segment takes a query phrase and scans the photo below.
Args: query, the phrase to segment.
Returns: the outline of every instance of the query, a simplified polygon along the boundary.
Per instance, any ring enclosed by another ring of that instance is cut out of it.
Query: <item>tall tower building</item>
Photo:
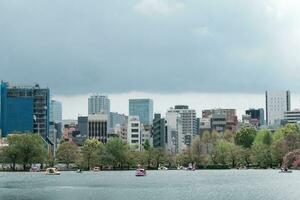
[[[110,98],[109,100],[108,96],[102,95],[93,95],[89,97],[88,102],[88,114],[105,114],[109,115],[110,113]]]
[[[182,131],[182,119],[180,114],[176,112],[167,112],[166,114],[167,130],[167,150],[170,154],[174,155],[175,154],[181,153],[183,152],[185,148],[184,139],[185,139],[183,134]]]
[[[49,135],[49,121],[50,115],[49,109],[50,101],[50,90],[47,88],[42,88],[37,84],[32,86],[18,85],[13,85],[2,81],[0,85],[0,135],[4,137],[12,133],[18,132],[22,133],[26,132],[37,133],[42,136],[44,140],[51,142],[48,137]]]
[[[170,112],[175,112],[180,114],[182,121],[182,134],[183,134],[185,139],[184,143],[188,146],[189,146],[193,143],[192,142],[193,137],[197,134],[197,126],[196,111],[192,109],[189,109],[189,107],[185,105],[176,105],[175,108],[172,108],[167,111],[167,112],[172,113]]]
[[[50,121],[53,122],[57,123],[62,122],[62,106],[61,102],[55,100],[51,100],[50,109]]]
[[[149,99],[130,99],[129,102],[129,116],[138,116],[141,123],[144,124],[152,124],[153,114],[153,100]]]
[[[267,125],[270,126],[275,125],[279,125],[282,119],[283,120],[284,118],[284,113],[291,110],[291,104],[290,95],[290,91],[276,91],[278,92],[271,91],[267,91],[265,92],[266,98],[266,117]]]

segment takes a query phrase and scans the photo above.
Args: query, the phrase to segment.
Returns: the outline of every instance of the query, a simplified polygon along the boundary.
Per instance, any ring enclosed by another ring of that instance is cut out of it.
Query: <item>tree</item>
[[[209,147],[211,143],[211,135],[209,131],[204,131],[203,135],[202,135],[201,139],[204,145],[205,145],[206,153],[207,155],[209,152]]]
[[[84,143],[84,144],[81,150],[82,156],[82,160],[86,165],[87,169],[90,169],[91,165],[95,165],[95,164],[99,163],[101,154],[103,150],[103,144],[99,141],[95,139],[87,139]]]
[[[213,157],[216,163],[221,163],[219,164],[225,165],[228,157],[229,147],[228,142],[224,140],[219,140],[216,144],[216,148],[215,148]]]
[[[224,139],[229,142],[233,142],[234,140],[234,133],[231,131],[227,129],[226,129],[224,133]]]
[[[272,157],[276,164],[278,165],[282,165],[284,155],[288,154],[287,153],[299,148],[300,148],[300,138],[299,140],[300,135],[298,126],[295,124],[288,124],[276,130],[273,137],[273,142],[271,146]]]
[[[19,156],[19,152],[15,145],[10,145],[12,146],[4,147],[2,150],[2,158],[4,163],[9,163],[11,164],[11,168],[14,172],[15,170],[16,164]]]
[[[154,161],[156,165],[156,168],[157,170],[161,162],[164,162],[166,158],[165,151],[162,149],[154,149],[153,154],[153,161]]]
[[[253,163],[257,165],[261,168],[273,167],[272,166],[272,158],[271,153],[270,146],[267,145],[263,143],[254,143],[251,148],[251,159]]]
[[[253,127],[243,127],[237,132],[235,138],[235,142],[236,144],[244,147],[245,148],[250,148],[254,141],[256,134],[256,129]]]
[[[201,159],[201,155],[203,155],[203,144],[201,140],[200,136],[199,136],[194,139],[193,140],[191,148],[192,153],[193,157],[195,157],[198,163]]]
[[[75,163],[78,157],[78,150],[79,150],[76,144],[68,142],[63,142],[65,143],[60,144],[57,151],[57,157],[59,161],[66,164],[67,169],[69,169],[69,165],[72,163]]]
[[[258,131],[253,144],[251,148],[251,159],[253,162],[255,164],[262,168],[272,167],[272,158],[271,149],[270,145],[272,144],[272,136],[269,130],[261,130],[259,131]]]
[[[142,146],[143,146],[143,149],[147,151],[148,150],[149,150],[151,146],[149,141],[150,140],[146,139]]]
[[[120,167],[122,168],[124,163],[126,163],[126,158],[127,152],[129,149],[128,145],[122,139],[118,138],[114,138],[110,140],[109,140],[105,146],[105,161],[108,162],[106,163],[111,165],[115,168],[116,167]]]
[[[265,129],[263,130],[258,131],[255,137],[254,142],[255,143],[260,144],[271,145],[272,143],[272,136],[270,131]]]
[[[23,169],[26,170],[28,166],[34,163],[43,163],[46,157],[47,153],[47,152],[42,139],[39,135],[33,134],[13,134],[8,137],[8,141],[9,145],[5,150],[6,156],[7,157],[10,162],[11,160],[13,170],[15,170],[15,165],[17,162],[22,164],[23,165]]]

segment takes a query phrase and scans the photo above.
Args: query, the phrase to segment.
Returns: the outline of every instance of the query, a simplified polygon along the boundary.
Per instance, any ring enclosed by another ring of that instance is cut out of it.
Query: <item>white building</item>
[[[127,141],[130,146],[131,149],[139,151],[141,150],[141,124],[138,116],[129,116],[128,119],[127,136]]]
[[[284,112],[284,118],[285,122],[290,123],[298,123],[299,125],[300,121],[300,110],[298,109],[294,109],[296,110],[288,111]]]
[[[290,92],[288,91],[284,91],[274,92],[266,91],[265,96],[266,94],[266,118],[267,124],[268,126],[279,125],[282,119],[283,120],[284,118],[284,112],[289,111],[290,111],[291,104],[290,99]]]
[[[167,111],[167,112],[171,113],[172,112],[179,113],[181,117],[182,121],[182,131],[185,138],[185,143],[188,147],[189,146],[193,143],[192,142],[193,137],[197,134],[197,126],[196,111],[192,109],[189,109],[188,106],[182,105],[176,105],[175,108],[172,108]]]
[[[185,138],[183,134],[182,127],[182,119],[180,114],[176,112],[169,112],[169,110],[166,114],[166,118],[165,119],[167,122],[167,145],[166,150],[171,154],[175,154],[182,153],[186,148],[185,142]]]

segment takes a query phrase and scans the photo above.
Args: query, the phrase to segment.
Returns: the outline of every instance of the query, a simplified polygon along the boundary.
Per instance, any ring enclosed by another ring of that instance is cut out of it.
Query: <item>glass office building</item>
[[[27,132],[40,134],[46,141],[48,140],[49,130],[49,106],[50,102],[49,100],[50,92],[48,88],[40,88],[38,84],[33,85],[35,86],[12,85],[6,82],[2,81],[0,85],[0,132],[2,137],[6,137],[8,135],[12,133],[25,133]]]
[[[142,124],[152,124],[153,116],[153,100],[151,99],[130,99],[129,102],[129,116],[138,116]]]

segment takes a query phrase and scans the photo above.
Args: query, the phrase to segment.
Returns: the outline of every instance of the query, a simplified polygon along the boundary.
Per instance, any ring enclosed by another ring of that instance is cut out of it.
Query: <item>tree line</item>
[[[223,133],[219,133],[215,131],[211,132],[207,131],[200,135],[194,138],[191,147],[182,153],[175,156],[168,154],[162,149],[158,149],[151,147],[148,140],[143,145],[144,151],[139,152],[130,150],[130,146],[120,138],[115,138],[111,139],[105,144],[95,139],[87,139],[81,147],[71,142],[62,142],[59,146],[56,153],[56,158],[49,154],[47,148],[40,137],[34,134],[16,134],[8,137],[8,146],[1,149],[0,154],[0,162],[10,164],[11,170],[15,170],[17,164],[22,165],[24,170],[28,170],[34,163],[41,163],[42,166],[53,166],[57,163],[63,163],[68,168],[75,166],[79,168],[89,170],[96,166],[105,169],[128,169],[135,168],[138,163],[149,169],[156,169],[161,165],[171,168],[175,168],[178,166],[186,166],[190,163],[194,163],[198,169],[205,168],[209,169],[250,167],[255,168],[269,168],[280,167],[284,162],[284,157],[300,150],[300,130],[296,124],[288,124],[272,132],[266,129],[256,131],[255,127],[244,127],[235,133],[227,130]],[[299,156],[288,162],[290,166],[298,167],[300,163]]]

